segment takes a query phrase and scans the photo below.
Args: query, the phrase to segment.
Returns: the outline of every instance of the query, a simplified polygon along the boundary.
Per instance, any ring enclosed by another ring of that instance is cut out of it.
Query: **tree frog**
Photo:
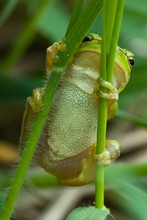
[[[35,159],[45,170],[57,176],[61,183],[69,185],[80,185],[89,183],[93,181],[95,176],[95,170],[97,165],[103,165],[108,164],[117,157],[120,153],[119,143],[114,140],[106,140],[106,151],[99,155],[96,155],[96,145],[97,123],[98,118],[97,113],[99,97],[108,99],[108,119],[112,118],[115,114],[117,110],[117,103],[118,95],[125,87],[129,81],[131,69],[134,63],[134,57],[133,53],[119,47],[117,49],[113,73],[112,83],[109,83],[103,80],[100,75],[101,44],[102,40],[101,37],[96,34],[89,34],[84,38],[64,72],[54,98],[51,109],[48,113],[48,118],[46,122],[35,153]],[[36,117],[42,106],[42,98],[45,88],[37,88],[33,90],[32,96],[27,99],[26,108],[24,115],[20,141],[20,145],[24,146],[26,142],[28,134]],[[63,41],[55,43],[47,49],[46,61],[47,77],[49,78],[54,63],[58,62],[58,51],[66,51],[66,46]],[[100,89],[100,85],[108,89],[108,93],[103,93]]]

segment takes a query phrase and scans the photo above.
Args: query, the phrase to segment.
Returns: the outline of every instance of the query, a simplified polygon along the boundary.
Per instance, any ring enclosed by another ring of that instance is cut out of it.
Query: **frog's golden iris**
[[[91,34],[85,37],[67,67],[64,73],[59,86],[56,92],[51,109],[48,113],[48,118],[45,125],[36,150],[35,157],[39,164],[47,171],[57,176],[62,183],[72,185],[79,185],[88,183],[93,181],[94,177],[96,164],[108,164],[119,155],[119,144],[114,140],[106,140],[106,151],[100,155],[95,154],[96,137],[97,129],[97,111],[99,99],[100,96],[104,98],[108,99],[108,119],[113,117],[117,110],[117,103],[118,95],[126,86],[130,77],[131,67],[134,60],[134,55],[130,52],[117,47],[117,51],[115,61],[113,75],[112,84],[107,82],[100,78],[101,38],[95,34]],[[37,114],[42,106],[42,97],[44,93],[44,88],[38,88],[33,91],[32,96],[27,99],[26,110],[25,110],[20,142],[20,146],[25,146],[28,134],[31,129],[32,125],[36,118]],[[59,50],[65,51],[66,47],[62,41],[54,44],[47,49],[47,70],[48,78],[51,73],[52,64],[58,61],[58,57],[57,54]],[[102,93],[99,89],[100,84],[103,86],[108,88],[109,93]]]

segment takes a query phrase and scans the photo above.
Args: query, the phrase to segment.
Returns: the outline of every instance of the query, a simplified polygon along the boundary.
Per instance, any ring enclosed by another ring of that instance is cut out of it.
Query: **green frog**
[[[95,177],[96,166],[108,164],[119,156],[120,152],[120,147],[118,142],[114,140],[106,140],[106,151],[96,156],[96,150],[97,122],[98,118],[97,113],[98,109],[99,97],[103,98],[108,100],[108,119],[112,118],[116,113],[118,104],[117,103],[119,93],[125,88],[130,78],[131,69],[134,64],[134,55],[130,51],[117,47],[112,80],[112,84],[103,80],[100,76],[101,45],[102,41],[101,37],[96,34],[89,34],[84,38],[68,65],[64,72],[53,100],[52,107],[48,113],[48,117],[43,130],[35,152],[35,160],[48,172],[57,176],[61,183],[69,185],[81,185],[89,183],[93,181]],[[44,94],[45,88],[43,87],[34,89],[31,97],[27,99],[22,128],[20,142],[20,146],[25,146],[27,138],[38,113],[42,107],[42,98]],[[58,51],[66,51],[66,46],[63,40],[55,43],[47,49],[46,62],[46,70],[48,79],[52,73],[53,64],[58,62]],[[105,87],[109,90],[105,93],[100,90],[100,86]]]

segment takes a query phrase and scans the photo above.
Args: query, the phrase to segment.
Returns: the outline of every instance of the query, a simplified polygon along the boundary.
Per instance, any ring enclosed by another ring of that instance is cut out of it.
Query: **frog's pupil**
[[[135,62],[133,61],[135,60],[130,58],[129,61],[130,65],[133,66]]]

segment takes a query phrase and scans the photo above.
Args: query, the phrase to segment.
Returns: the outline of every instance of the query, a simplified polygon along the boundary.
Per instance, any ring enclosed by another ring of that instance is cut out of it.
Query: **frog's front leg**
[[[102,79],[100,76],[97,80],[95,87],[93,91],[92,96],[95,98],[99,98],[99,97],[109,100],[118,100],[118,91],[116,87],[111,83]],[[104,88],[108,89],[108,93],[104,93],[101,89],[100,91],[100,87],[104,87]]]
[[[112,117],[116,114],[118,107],[118,102],[117,104],[118,96],[118,91],[116,87],[111,83],[108,82],[104,80],[103,80],[100,76],[97,80],[95,87],[92,94],[92,97],[97,100],[99,99],[99,97],[103,98],[108,100],[108,119],[114,118]],[[101,87],[107,88],[108,92],[104,93],[104,92],[100,90],[100,86]]]
[[[64,43],[64,39],[60,40],[62,41],[56,42],[54,44],[47,48],[46,57],[46,69],[48,76],[51,73],[52,69],[52,65],[58,62],[59,59],[58,54],[59,51],[65,52],[66,50],[66,44]]]

